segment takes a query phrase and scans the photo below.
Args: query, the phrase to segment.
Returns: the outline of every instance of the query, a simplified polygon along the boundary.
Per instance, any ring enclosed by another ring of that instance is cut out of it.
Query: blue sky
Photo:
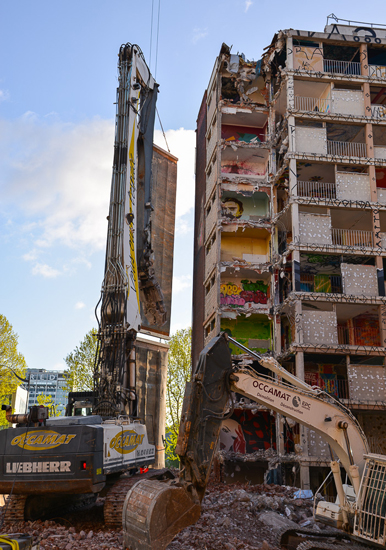
[[[155,74],[158,9],[159,0],[154,0],[152,48],[150,53],[152,1],[115,0],[35,0],[0,0],[0,231],[1,269],[0,313],[5,314],[19,335],[19,348],[31,368],[64,368],[63,358],[82,340],[85,333],[95,325],[93,311],[98,300],[103,273],[105,241],[114,135],[115,95],[117,80],[117,53],[122,42],[138,43]],[[233,52],[244,52],[248,59],[258,59],[278,29],[293,28],[322,31],[328,14],[335,12],[338,17],[386,23],[386,4],[379,0],[372,3],[370,12],[358,1],[326,1],[317,7],[300,1],[236,0],[206,1],[160,0],[157,76],[160,87],[158,108],[172,153],[180,159],[178,171],[177,225],[172,323],[173,330],[190,325],[191,311],[195,125],[198,109],[216,57],[223,42],[233,46]],[[155,141],[164,148],[163,138],[157,122]]]

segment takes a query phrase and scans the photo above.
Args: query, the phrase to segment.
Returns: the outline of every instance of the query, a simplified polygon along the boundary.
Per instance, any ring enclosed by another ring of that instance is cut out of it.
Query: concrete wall
[[[304,343],[317,344],[338,344],[337,329],[337,320],[335,312],[323,311],[303,311],[302,314],[303,340]]]
[[[386,147],[380,146],[375,146],[374,149],[374,157],[377,159],[382,159],[386,160]]]
[[[204,334],[203,330],[205,291],[203,283],[205,278],[205,220],[204,207],[206,200],[206,157],[205,136],[207,123],[206,118],[207,109],[206,102],[206,92],[205,92],[197,120],[196,143],[195,197],[194,230],[194,252],[193,275],[193,303],[197,305],[192,311],[192,367],[194,368],[198,360],[199,353],[204,348]]]
[[[308,430],[308,453],[310,456],[317,457],[323,460],[331,460],[330,450],[327,442],[318,434],[312,430]]]
[[[327,155],[327,143],[326,128],[311,128],[298,126],[295,133],[296,145],[296,151],[299,152],[310,153],[314,153],[323,155]]]
[[[304,244],[332,244],[331,225],[331,219],[329,215],[311,214],[300,212],[299,215],[299,221],[300,241]]]
[[[336,172],[336,197],[339,199],[348,199],[362,201],[370,201],[371,199],[369,176],[365,174]]]
[[[362,412],[358,414],[358,419],[366,435],[370,448],[370,452],[383,455],[386,454],[386,416],[385,412],[370,412],[366,413]]]
[[[378,187],[377,190],[377,200],[379,203],[386,204],[386,189]]]
[[[373,402],[380,401],[386,402],[386,381],[385,370],[383,367],[373,366],[362,366],[348,365],[348,372],[349,394],[351,400],[360,402],[367,401]]]
[[[358,296],[378,296],[378,285],[376,267],[372,266],[357,265],[342,263],[341,266],[343,293]]]
[[[364,95],[362,91],[350,90],[338,90],[332,89],[332,99],[333,113],[338,114],[344,114],[356,116],[365,116],[364,103]]]
[[[165,435],[166,409],[166,388],[168,356],[168,345],[151,342],[145,340],[141,338],[137,338],[136,345],[136,366],[138,409],[138,416],[146,425],[149,443],[156,445],[156,455],[155,468],[163,468],[165,462],[163,439]]]

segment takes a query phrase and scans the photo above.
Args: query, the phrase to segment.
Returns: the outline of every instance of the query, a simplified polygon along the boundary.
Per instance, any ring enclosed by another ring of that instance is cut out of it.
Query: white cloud
[[[245,0],[245,11],[246,13],[253,4],[253,1],[251,0]]]
[[[191,287],[192,283],[192,279],[190,275],[183,275],[179,276],[174,276],[173,279],[173,294],[176,294],[186,289]]]
[[[15,122],[0,121],[0,167],[8,186],[2,190],[3,201],[22,210],[27,222],[34,221],[32,230],[37,248],[51,247],[56,242],[72,248],[87,248],[91,251],[105,248],[106,218],[108,210],[114,137],[114,121],[95,119],[78,124],[66,124],[59,121],[44,122],[33,113],[29,112]]]
[[[80,301],[75,304],[75,309],[78,310],[82,309],[87,305],[84,302]]]
[[[34,261],[36,260],[38,255],[36,250],[35,249],[23,255],[23,259],[26,261]]]
[[[177,186],[176,217],[177,219],[187,213],[194,207],[195,187],[195,180],[194,169],[195,157],[196,135],[194,130],[189,130],[181,128],[177,130],[169,130],[165,132],[167,140],[171,153],[178,158],[177,169]],[[163,149],[166,149],[165,140],[161,131],[157,129],[154,134],[154,142]]]
[[[8,100],[10,96],[9,92],[6,90],[4,90],[0,89],[0,102]]]
[[[46,278],[53,278],[57,277],[60,273],[59,271],[53,268],[46,264],[44,264],[36,263],[32,270],[32,274],[35,275],[41,275]]]
[[[200,40],[208,35],[208,29],[206,28],[197,28],[197,27],[193,29],[193,35],[192,40],[193,44],[195,44]]]

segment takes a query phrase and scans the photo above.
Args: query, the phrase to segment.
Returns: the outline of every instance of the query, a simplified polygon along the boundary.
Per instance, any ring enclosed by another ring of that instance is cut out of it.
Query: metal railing
[[[340,275],[324,275],[302,274],[301,272],[300,279],[300,290],[303,292],[335,293],[342,293],[342,279]]]
[[[321,182],[307,181],[297,181],[297,195],[303,197],[323,198],[336,199],[336,184],[334,183]]]
[[[323,66],[324,72],[331,73],[350,75],[361,75],[361,63],[357,62],[336,60],[323,59]]]
[[[349,389],[348,380],[344,380],[334,379],[326,380],[319,378],[317,384],[318,387],[327,393],[339,399],[349,399]]]
[[[372,104],[371,107],[371,117],[374,118],[385,118],[386,116],[386,105],[376,104]]]
[[[380,334],[379,329],[370,327],[355,327],[347,328],[349,327],[338,326],[338,343],[341,345],[351,345],[374,346],[380,346]]]
[[[338,246],[368,247],[374,247],[373,234],[371,231],[358,230],[342,229],[332,228],[332,244]]]
[[[338,156],[359,157],[365,157],[367,156],[365,143],[347,142],[328,140],[327,138],[327,154]]]
[[[312,111],[324,113],[330,112],[331,108],[331,99],[323,99],[312,97],[294,96],[294,107],[296,110],[307,111],[305,112]]]
[[[370,63],[369,68],[369,76],[384,79],[386,79],[386,66],[378,65],[371,65]]]

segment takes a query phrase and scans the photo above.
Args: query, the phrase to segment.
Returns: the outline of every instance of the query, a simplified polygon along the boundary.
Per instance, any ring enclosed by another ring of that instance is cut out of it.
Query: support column
[[[301,489],[310,489],[310,478],[309,467],[308,463],[302,463],[300,460],[300,481]],[[300,442],[302,449],[302,455],[308,458],[308,429],[301,424],[299,425],[300,437]],[[299,379],[304,380],[305,376],[304,359],[304,352],[297,352],[295,360],[296,362],[296,375]]]

